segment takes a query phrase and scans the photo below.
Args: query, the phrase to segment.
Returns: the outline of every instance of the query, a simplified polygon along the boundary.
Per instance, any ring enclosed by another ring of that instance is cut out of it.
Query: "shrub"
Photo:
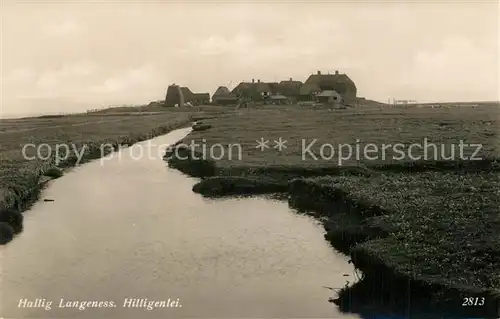
[[[58,178],[62,176],[63,174],[62,170],[58,168],[54,167],[52,167],[48,169],[48,170],[44,172],[44,176],[47,176],[53,178]]]
[[[202,131],[210,129],[212,126],[208,124],[195,124],[195,126],[194,124],[192,128],[193,130],[194,131]]]
[[[15,210],[9,209],[7,209],[0,212],[0,223],[6,223],[12,227],[14,232],[17,233],[21,232],[23,228],[23,215],[19,212]]]
[[[14,230],[9,224],[2,222],[0,222],[0,245],[4,245],[11,241],[13,238],[14,234]]]

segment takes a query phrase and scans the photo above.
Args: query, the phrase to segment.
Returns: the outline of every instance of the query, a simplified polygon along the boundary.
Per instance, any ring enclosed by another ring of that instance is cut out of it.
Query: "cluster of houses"
[[[344,73],[337,72],[324,74],[317,70],[317,73],[309,76],[305,82],[298,81],[291,78],[280,82],[264,82],[252,79],[251,82],[241,82],[231,91],[227,87],[221,86],[216,90],[211,99],[211,103],[217,105],[235,105],[244,102],[253,102],[271,104],[287,104],[301,102],[340,103],[349,104],[355,102],[357,94],[357,89],[355,83]],[[165,106],[170,106],[183,105],[187,103],[194,105],[205,104],[210,104],[210,97],[208,93],[193,93],[186,87],[182,87],[175,85],[168,86],[165,102]]]

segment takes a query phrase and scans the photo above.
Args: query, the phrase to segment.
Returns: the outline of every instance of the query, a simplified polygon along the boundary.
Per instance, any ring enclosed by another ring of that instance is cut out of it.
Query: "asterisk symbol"
[[[280,137],[277,142],[275,139],[274,143],[277,144],[273,147],[278,149],[278,151],[282,151],[280,150],[287,148],[286,144],[287,142],[288,141],[284,140]]]
[[[269,140],[264,140],[264,139],[262,136],[259,142],[259,140],[256,140],[257,144],[256,148],[260,148],[261,152],[262,151],[266,148],[270,148],[269,147],[267,144],[269,143]]]

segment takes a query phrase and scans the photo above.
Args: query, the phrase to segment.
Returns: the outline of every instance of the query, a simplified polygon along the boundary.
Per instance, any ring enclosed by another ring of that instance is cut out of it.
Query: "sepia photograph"
[[[279,319],[500,319],[500,1],[342,0],[0,0],[0,319]]]

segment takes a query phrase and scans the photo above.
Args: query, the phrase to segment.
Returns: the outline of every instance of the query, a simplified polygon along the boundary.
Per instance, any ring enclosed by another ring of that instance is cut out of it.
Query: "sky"
[[[220,84],[232,88],[243,80],[279,81],[291,78],[302,81],[317,71],[346,73],[356,84],[359,96],[386,102],[390,98],[424,101],[484,101],[499,100],[499,51],[499,1],[356,1],[188,1],[72,0],[68,2],[36,0],[31,1],[1,0],[1,98],[0,115],[52,112],[77,112],[92,108],[122,104],[146,104],[153,100],[164,99],[167,86],[174,83],[189,87],[192,91],[213,93]]]

